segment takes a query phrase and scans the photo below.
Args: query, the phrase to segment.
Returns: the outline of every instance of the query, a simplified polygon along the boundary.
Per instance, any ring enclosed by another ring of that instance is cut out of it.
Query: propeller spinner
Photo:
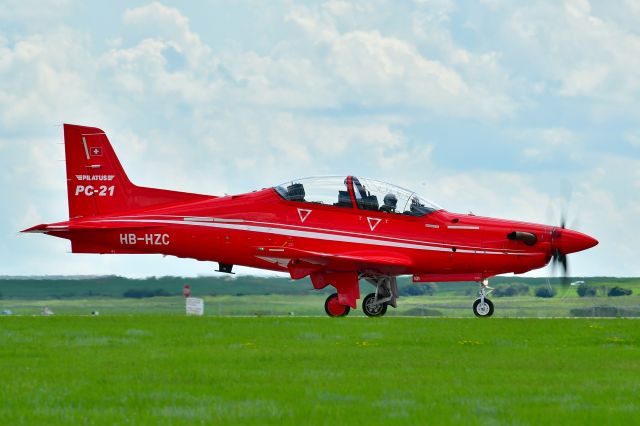
[[[598,244],[598,241],[588,235],[572,230],[565,228],[566,222],[563,216],[560,228],[553,228],[551,232],[551,243],[552,263],[553,267],[559,264],[562,269],[562,281],[563,285],[568,285],[568,262],[567,255],[573,253],[585,250]]]

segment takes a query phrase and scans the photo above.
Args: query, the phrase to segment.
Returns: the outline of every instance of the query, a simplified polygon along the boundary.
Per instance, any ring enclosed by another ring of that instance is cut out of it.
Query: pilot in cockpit
[[[390,193],[386,194],[383,201],[385,203],[381,206],[379,210],[382,212],[394,213],[397,205],[397,198],[394,194]]]

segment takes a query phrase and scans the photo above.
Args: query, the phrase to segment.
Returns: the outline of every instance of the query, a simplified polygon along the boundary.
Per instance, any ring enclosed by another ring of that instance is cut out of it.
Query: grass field
[[[640,420],[640,321],[627,319],[542,319],[342,318],[235,318],[140,315],[85,317],[0,317],[0,418],[3,424],[390,424],[631,424]]]

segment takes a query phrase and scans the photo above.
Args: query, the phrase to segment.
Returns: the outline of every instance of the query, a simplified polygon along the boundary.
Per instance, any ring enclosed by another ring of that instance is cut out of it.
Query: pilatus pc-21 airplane
[[[135,186],[128,178],[103,131],[97,128],[65,124],[64,129],[69,215],[69,220],[35,226],[22,232],[43,233],[71,240],[72,253],[125,254],[155,253],[218,262],[220,272],[231,273],[234,264],[286,273],[294,280],[309,276],[315,289],[333,286],[336,290],[324,303],[328,316],[346,316],[360,297],[359,280],[365,279],[375,289],[360,303],[367,316],[384,316],[388,306],[396,307],[398,296],[396,276],[412,274],[413,282],[474,281],[479,282],[479,298],[472,304],[476,316],[491,316],[494,308],[488,296],[487,279],[498,274],[521,273],[545,266],[552,260],[566,267],[566,255],[595,246],[598,242],[590,236],[564,228],[448,212],[411,191],[379,181],[349,176],[296,179],[278,186],[238,195],[213,196]]]

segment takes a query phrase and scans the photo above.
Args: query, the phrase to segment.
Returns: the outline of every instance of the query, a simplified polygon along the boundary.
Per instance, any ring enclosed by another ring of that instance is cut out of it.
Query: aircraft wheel
[[[327,298],[325,304],[325,310],[327,314],[331,317],[338,317],[347,316],[350,311],[350,307],[346,305],[339,303],[337,293],[334,293]]]
[[[370,293],[363,299],[362,306],[363,311],[366,316],[373,317],[378,317],[382,316],[386,313],[387,309],[387,305],[386,303],[374,305],[375,295],[374,293]]]
[[[473,308],[474,314],[478,317],[489,317],[493,314],[494,310],[494,306],[492,302],[488,299],[484,297],[484,303],[482,303],[480,298],[474,301]]]

